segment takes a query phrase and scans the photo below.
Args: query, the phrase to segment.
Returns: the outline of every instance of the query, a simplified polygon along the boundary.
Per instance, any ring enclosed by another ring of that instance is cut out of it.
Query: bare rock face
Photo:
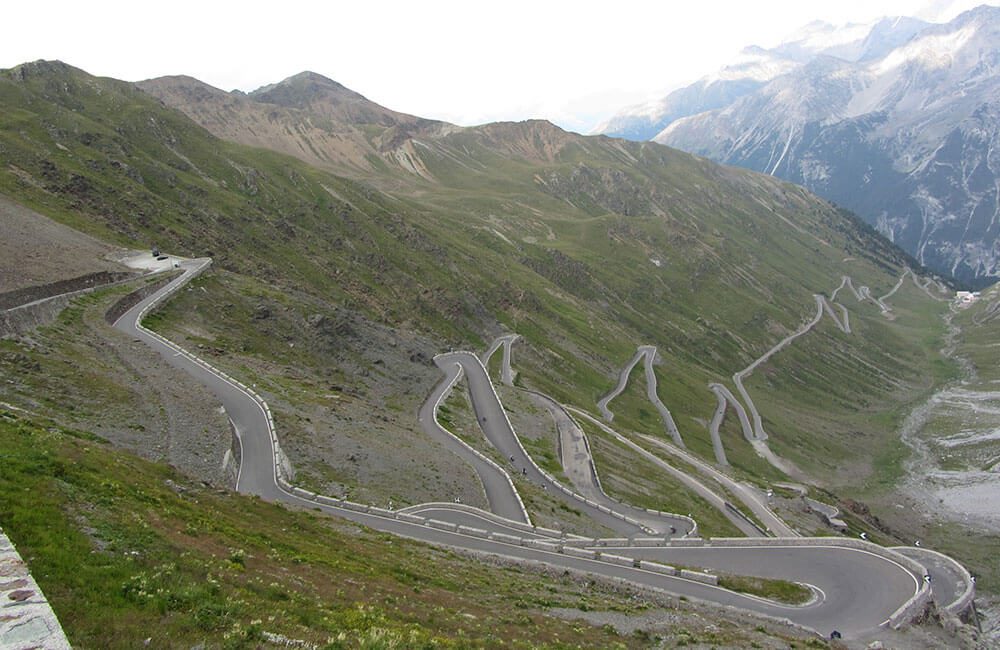
[[[638,135],[722,162],[768,173],[796,183],[856,213],[935,272],[950,275],[969,286],[984,286],[1000,277],[1000,135],[1000,7],[981,6],[944,25],[931,25],[910,19],[841,28],[813,25],[801,37],[770,50],[745,51],[744,61],[672,94],[659,105],[624,112],[601,127],[603,132],[631,137]]]
[[[218,137],[253,146],[276,150],[299,158],[312,165],[342,174],[356,175],[373,171],[371,159],[384,155],[391,161],[395,148],[408,138],[426,131],[439,130],[441,123],[390,110],[322,75],[307,71],[248,93],[238,91],[226,92],[187,76],[169,76],[138,82],[137,87],[167,105],[180,110]],[[252,179],[248,179],[249,188],[254,189]]]

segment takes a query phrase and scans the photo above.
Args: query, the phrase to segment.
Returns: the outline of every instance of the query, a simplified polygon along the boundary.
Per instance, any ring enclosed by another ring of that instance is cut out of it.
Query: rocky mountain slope
[[[851,325],[850,335],[826,317],[788,351],[761,365],[747,383],[759,404],[774,450],[835,488],[854,489],[890,480],[900,455],[894,426],[903,406],[949,374],[937,357],[938,313],[946,309],[913,283],[896,283],[914,261],[857,219],[798,187],[752,171],[726,167],[654,143],[572,135],[542,120],[464,128],[412,118],[373,106],[331,81],[304,74],[247,96],[234,96],[179,78],[161,100],[133,84],[95,77],[59,62],[37,62],[0,72],[0,194],[106,241],[216,259],[212,268],[148,319],[148,324],[259,390],[270,406],[299,486],[368,503],[403,505],[457,497],[472,504],[483,492],[473,472],[422,432],[414,415],[440,374],[430,359],[448,348],[479,349],[500,332],[521,334],[514,356],[520,383],[591,410],[638,345],[657,345],[659,389],[692,453],[713,459],[708,425],[717,407],[709,382],[724,382],[808,322],[817,305],[814,293],[832,294],[847,274],[878,297],[896,289],[892,319],[872,301],[855,302],[842,292]],[[99,321],[103,297],[96,298],[36,337],[0,342],[0,374],[17,380],[0,384],[0,400],[80,428],[117,440],[146,436],[126,414],[137,377],[89,340],[78,324]],[[600,458],[609,489],[643,493],[644,505],[680,512],[679,483],[643,487],[635,452],[618,448]],[[741,436],[732,412],[722,428],[733,473],[753,481],[782,480]],[[616,401],[616,427],[663,436],[662,423],[628,390]],[[206,95],[205,124],[233,101],[227,140],[194,121],[200,113],[180,105],[195,93]],[[532,515],[571,518],[538,489],[527,498]],[[319,146],[349,141],[352,148],[338,158]],[[241,145],[266,124],[268,141]]]
[[[930,268],[978,287],[1000,277],[1000,221],[1000,166],[997,116],[1000,111],[1000,8],[984,6],[961,15],[949,24],[924,26],[917,22],[901,22],[897,30],[873,29],[863,42],[817,52],[792,44],[773,52],[806,58],[804,62],[758,86],[727,105],[672,119],[654,140],[723,162],[766,172],[797,183],[856,212]]]
[[[187,255],[213,255],[222,274],[205,282],[231,309],[200,309],[172,322],[191,324],[185,335],[224,354],[258,359],[245,362],[278,373],[312,367],[316,382],[337,385],[369,368],[345,421],[362,436],[365,413],[372,406],[390,423],[391,439],[420,437],[406,412],[383,405],[390,394],[414,395],[427,390],[429,355],[457,344],[475,346],[503,328],[523,333],[529,351],[522,374],[562,397],[600,396],[615,368],[640,344],[657,344],[670,375],[662,385],[675,395],[671,406],[698,430],[690,443],[710,453],[708,435],[695,421],[710,419],[714,404],[706,384],[730,376],[773,344],[775,335],[795,330],[817,291],[832,290],[845,272],[868,286],[889,290],[910,260],[862,225],[804,191],[763,175],[722,167],[655,144],[576,136],[541,121],[462,128],[424,122],[365,105],[366,124],[338,121],[315,93],[335,92],[358,99],[334,84],[305,76],[309,92],[295,94],[301,76],[261,92],[297,111],[289,120],[317,120],[321,110],[331,117],[323,129],[360,132],[380,143],[371,172],[351,168],[365,183],[321,171],[286,156],[222,141],[133,85],[91,76],[60,63],[35,63],[0,74],[0,96],[6,115],[0,137],[7,164],[0,172],[0,190],[71,224],[114,241],[155,242]],[[299,450],[310,455],[309,437],[328,437],[337,424],[302,411]],[[900,385],[872,379],[868,386],[845,380],[843,390],[892,397]],[[237,97],[253,109],[232,119],[239,132],[267,107],[277,111],[282,105]],[[369,374],[376,348],[409,370]],[[420,132],[393,142],[385,137],[403,124],[416,125]],[[286,151],[303,138],[290,124],[277,148]],[[838,455],[855,453],[862,441],[844,436]],[[898,372],[922,382],[914,368],[891,361]],[[792,455],[813,456],[787,438]],[[270,335],[288,338],[286,347],[273,348]],[[348,341],[355,352],[345,355],[339,346]],[[871,325],[880,331],[888,325],[875,317]],[[388,443],[380,453],[398,454]],[[747,447],[746,463],[757,463]]]
[[[681,118],[728,106],[741,97],[753,93],[775,78],[793,71],[821,56],[830,56],[847,61],[863,61],[878,58],[909,39],[928,24],[912,18],[898,17],[882,19],[873,24],[853,24],[837,26],[819,21],[807,25],[778,46],[768,49],[755,46],[746,47],[735,61],[685,87],[675,90],[664,98],[641,105],[626,108],[594,128],[592,133],[637,140],[651,140],[672,123]]]
[[[138,87],[183,112],[218,137],[293,155],[314,166],[354,174],[386,169],[379,154],[409,134],[438,130],[448,125],[388,110],[331,80],[311,72],[303,72],[279,83],[261,88],[249,94],[222,91],[190,77],[180,76],[158,78],[138,83]]]

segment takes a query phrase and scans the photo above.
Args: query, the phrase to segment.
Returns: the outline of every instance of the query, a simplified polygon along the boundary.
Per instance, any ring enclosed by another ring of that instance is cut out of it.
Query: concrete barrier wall
[[[683,569],[679,571],[680,577],[690,580],[712,585],[718,585],[718,578],[717,576],[701,572]]]
[[[677,571],[674,567],[653,561],[643,559],[639,561],[639,568],[646,570],[673,576],[677,575]]]
[[[522,545],[526,547],[553,552],[561,552],[562,547],[558,543],[536,539],[526,539],[522,541]]]
[[[975,597],[975,584],[969,575],[966,588],[956,601],[950,604],[945,606],[945,610],[953,614],[958,615],[963,613],[971,607]],[[965,571],[967,575],[969,571]]]
[[[551,537],[559,537],[563,535],[563,532],[558,530],[547,528],[539,527],[535,527],[533,531],[541,535],[545,535]]]
[[[562,553],[569,556],[591,559],[596,559],[599,553],[593,550],[568,546],[563,545]]]
[[[608,547],[615,546],[628,546],[630,542],[629,538],[602,538],[595,540],[594,546]]]
[[[699,539],[671,539],[664,545],[674,547],[693,547],[710,545],[709,540]]]
[[[621,566],[634,567],[637,562],[634,558],[622,556],[621,555],[605,553],[602,552],[599,559],[604,562]]]
[[[522,538],[516,536],[500,533],[496,533],[494,532],[489,534],[489,539],[499,542],[517,545],[520,545],[522,542]]]
[[[486,511],[470,506],[467,504],[448,502],[431,502],[405,509],[406,510],[438,506],[452,510],[456,510],[469,513],[520,531],[531,534],[532,533],[545,534],[549,532],[553,533],[552,537],[558,537],[564,534],[559,531],[551,531],[545,528],[538,528],[530,524],[507,519]]]
[[[975,584],[971,575],[967,569],[961,564],[945,554],[930,549],[920,548],[921,552],[934,555],[951,564],[961,576],[965,587],[962,593],[951,603],[938,603],[938,605],[951,614],[959,615],[966,611],[971,605],[975,597]],[[933,586],[931,590],[933,593]]]
[[[578,547],[583,547],[594,546],[597,540],[594,538],[577,538],[567,538],[563,541],[565,545],[570,545]]]
[[[488,535],[488,531],[482,529],[460,525],[459,525],[457,529],[460,533],[472,536],[486,538]]]
[[[929,584],[923,582],[921,587],[917,594],[912,597],[891,615],[888,622],[892,628],[897,629],[917,617],[924,611],[931,599],[931,592]]]

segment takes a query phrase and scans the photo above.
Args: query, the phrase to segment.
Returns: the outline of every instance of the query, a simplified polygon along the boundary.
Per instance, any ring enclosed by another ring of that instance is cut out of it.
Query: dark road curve
[[[446,377],[437,385],[420,409],[418,419],[424,431],[432,438],[470,464],[476,472],[483,486],[491,511],[508,519],[530,523],[530,518],[517,491],[508,473],[495,463],[479,453],[463,441],[442,427],[437,420],[437,411],[441,402],[462,376],[463,369],[461,364],[450,362],[440,354],[435,361]]]
[[[833,559],[828,546],[801,547],[794,541],[770,540],[769,548],[629,549],[633,555],[641,551],[664,561],[712,566],[752,575],[764,572],[792,580],[809,575],[809,583],[826,596],[811,604],[799,607],[782,605],[680,577],[478,537],[402,520],[388,510],[367,513],[336,505],[334,500],[325,499],[321,502],[301,496],[282,486],[281,453],[268,409],[262,399],[245,386],[140,325],[141,318],[154,305],[173,293],[212,263],[207,259],[182,261],[183,274],[124,314],[113,326],[156,350],[167,363],[186,372],[213,392],[223,404],[238,433],[242,451],[237,491],[272,501],[318,510],[380,530],[438,545],[550,565],[623,580],[693,599],[731,606],[800,624],[826,636],[835,627],[848,638],[862,634],[881,624],[915,593],[916,579],[912,572],[890,559],[868,551],[836,546]],[[502,413],[487,413],[486,417],[504,417]]]
[[[554,480],[541,471],[524,449],[516,435],[484,365],[478,356],[471,352],[457,351],[440,355],[435,359],[441,365],[446,362],[460,365],[465,374],[471,399],[480,428],[494,448],[505,458],[509,458],[513,470],[540,487],[545,488],[552,498],[561,500],[571,508],[581,511],[594,521],[609,529],[625,535],[640,535],[653,532],[644,528],[642,524],[630,518],[626,520],[619,512],[617,516],[584,501],[573,497],[561,490]]]

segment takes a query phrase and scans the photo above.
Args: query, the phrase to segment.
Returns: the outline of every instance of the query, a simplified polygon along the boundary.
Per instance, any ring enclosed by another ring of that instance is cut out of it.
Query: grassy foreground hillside
[[[194,483],[170,468],[118,451],[89,435],[62,428],[38,417],[2,409],[0,413],[0,443],[4,465],[0,477],[0,520],[50,601],[74,648],[188,647],[233,648],[285,647],[282,637],[325,648],[495,648],[645,647],[659,639],[737,647],[809,647],[821,644],[776,625],[747,622],[732,614],[720,619],[663,596],[643,596],[578,577],[463,557],[451,552],[372,531],[309,512],[295,511]],[[610,612],[620,619],[654,617],[671,624],[640,625],[639,632],[619,634],[611,625],[599,626],[575,619]]]

